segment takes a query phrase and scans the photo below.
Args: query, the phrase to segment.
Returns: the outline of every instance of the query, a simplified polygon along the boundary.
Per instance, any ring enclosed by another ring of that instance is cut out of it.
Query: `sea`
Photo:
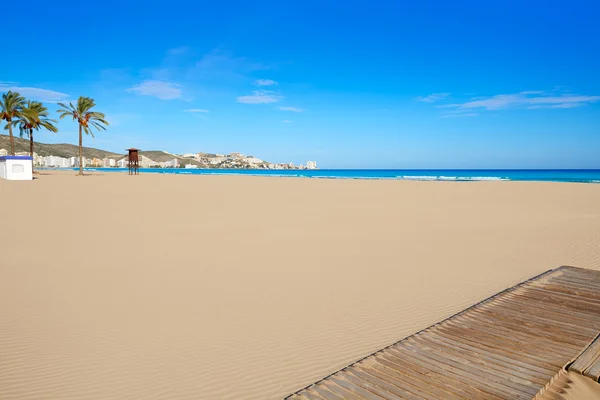
[[[166,174],[206,175],[238,175],[309,178],[334,179],[375,179],[398,180],[431,181],[542,181],[592,183],[600,183],[600,169],[542,169],[538,170],[530,169],[486,169],[478,170],[470,169],[466,170],[438,169],[325,169],[309,170],[267,170],[245,169],[199,169],[169,168],[165,169],[157,168],[140,168],[139,173]],[[127,168],[86,168],[87,171],[116,172],[127,172]]]

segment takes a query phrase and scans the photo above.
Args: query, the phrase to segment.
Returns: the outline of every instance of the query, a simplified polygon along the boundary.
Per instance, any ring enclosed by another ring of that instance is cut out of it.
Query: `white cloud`
[[[163,100],[182,99],[182,93],[181,86],[172,82],[157,80],[147,80],[126,90],[137,95],[142,95],[156,97]]]
[[[279,95],[272,91],[260,90],[255,90],[252,95],[242,96],[237,97],[236,101],[240,103],[249,104],[262,104],[275,103],[281,101],[284,97]]]
[[[439,116],[442,118],[447,118],[466,117],[471,117],[479,115],[476,113],[449,113],[451,114],[446,114]]]
[[[297,107],[284,106],[280,106],[282,107],[278,107],[278,109],[284,111],[298,112],[302,112],[305,110]]]
[[[31,87],[26,87],[18,86],[18,82],[0,82],[0,92],[14,91],[19,93],[26,98],[39,101],[52,103],[66,101],[69,97],[69,95],[59,92],[51,90],[39,88]]]
[[[210,111],[203,109],[186,109],[188,110],[184,110],[185,112],[196,113],[207,113]]]
[[[529,95],[542,94],[545,92],[541,91],[523,91],[519,93],[523,95]]]
[[[276,81],[268,79],[259,79],[254,82],[254,84],[260,86],[270,86],[279,84]]]
[[[170,49],[167,53],[169,55],[182,55],[187,53],[190,51],[190,47],[188,46],[181,46],[179,47]]]
[[[291,123],[294,121],[289,120],[285,120],[282,122],[287,123]]]
[[[214,80],[216,79],[229,81],[234,80],[246,80],[248,74],[255,71],[266,70],[270,67],[245,57],[237,57],[227,51],[220,49],[215,49],[204,56],[193,65],[190,69],[186,71],[188,79],[199,80]]]
[[[527,91],[514,94],[502,94],[489,97],[478,98],[464,103],[451,104],[438,106],[438,108],[454,108],[460,110],[470,110],[475,109],[496,110],[521,107],[531,108],[572,108],[586,105],[595,102],[600,101],[600,96],[564,94],[560,95],[549,95],[542,92]]]
[[[448,97],[451,93],[434,93],[427,96],[423,97],[422,96],[417,98],[416,100],[420,102],[432,103],[435,102],[442,100]]]

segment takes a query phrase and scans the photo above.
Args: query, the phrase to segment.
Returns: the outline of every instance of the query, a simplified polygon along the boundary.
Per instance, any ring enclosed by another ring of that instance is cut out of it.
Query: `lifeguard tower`
[[[140,157],[139,153],[139,149],[132,148],[128,149],[127,148],[128,154],[128,161],[129,175],[138,175]]]

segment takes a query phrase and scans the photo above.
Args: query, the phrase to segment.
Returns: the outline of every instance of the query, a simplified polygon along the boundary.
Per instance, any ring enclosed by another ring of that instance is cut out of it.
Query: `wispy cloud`
[[[156,80],[147,80],[126,90],[126,91],[139,95],[150,96],[165,100],[182,99],[182,92],[181,85],[166,81]]]
[[[436,102],[444,99],[448,97],[452,93],[434,93],[427,96],[421,96],[416,99],[416,101],[430,103]]]
[[[291,123],[294,121],[289,120],[285,120],[282,122],[287,123]]]
[[[187,53],[190,51],[190,47],[188,46],[180,46],[180,47],[169,49],[167,53],[169,55],[182,55]]]
[[[249,104],[262,104],[275,103],[281,101],[284,97],[279,95],[272,91],[260,90],[255,90],[252,95],[241,96],[237,97],[236,101],[240,103]]]
[[[471,117],[479,115],[476,113],[450,113],[448,114],[444,114],[439,117],[443,118],[447,118],[466,117]]]
[[[270,86],[279,84],[276,81],[268,79],[259,79],[255,81],[254,84],[258,86]]]
[[[475,109],[494,110],[498,110],[512,108],[527,108],[531,109],[544,108],[573,108],[587,105],[594,102],[600,101],[600,96],[583,95],[565,94],[559,95],[536,91],[525,91],[513,94],[503,94],[486,97],[476,98],[464,103],[459,103],[436,106],[439,108],[453,108],[459,110],[471,110]]]
[[[193,113],[208,113],[209,111],[210,110],[200,109],[188,109],[183,111]]]
[[[64,101],[67,101],[69,97],[67,94],[51,90],[33,87],[25,87],[21,86],[16,82],[0,82],[0,92],[12,91],[17,92],[28,99],[52,103]]]
[[[230,52],[220,49],[215,49],[198,59],[191,68],[187,72],[188,79],[199,80],[208,80],[221,79],[229,81],[247,79],[247,75],[255,71],[267,70],[270,67],[246,57],[241,57],[235,56]]]
[[[296,107],[290,106],[282,106],[278,107],[279,110],[284,111],[299,112],[297,113],[305,111],[304,110],[304,109]]]

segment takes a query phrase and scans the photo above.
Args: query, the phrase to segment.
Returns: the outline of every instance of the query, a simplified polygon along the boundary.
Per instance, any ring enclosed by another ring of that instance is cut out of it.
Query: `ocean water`
[[[370,169],[329,169],[307,170],[261,170],[227,169],[161,169],[153,168],[147,169],[141,168],[139,173],[174,174],[205,175],[243,175],[289,177],[347,179],[381,179],[435,181],[487,181],[494,180],[517,181],[546,181],[592,183],[600,183],[600,170],[548,170],[503,170],[456,170],[444,169],[440,170],[386,169],[382,170]],[[127,172],[127,169],[117,168],[85,168],[89,171],[116,172]]]

